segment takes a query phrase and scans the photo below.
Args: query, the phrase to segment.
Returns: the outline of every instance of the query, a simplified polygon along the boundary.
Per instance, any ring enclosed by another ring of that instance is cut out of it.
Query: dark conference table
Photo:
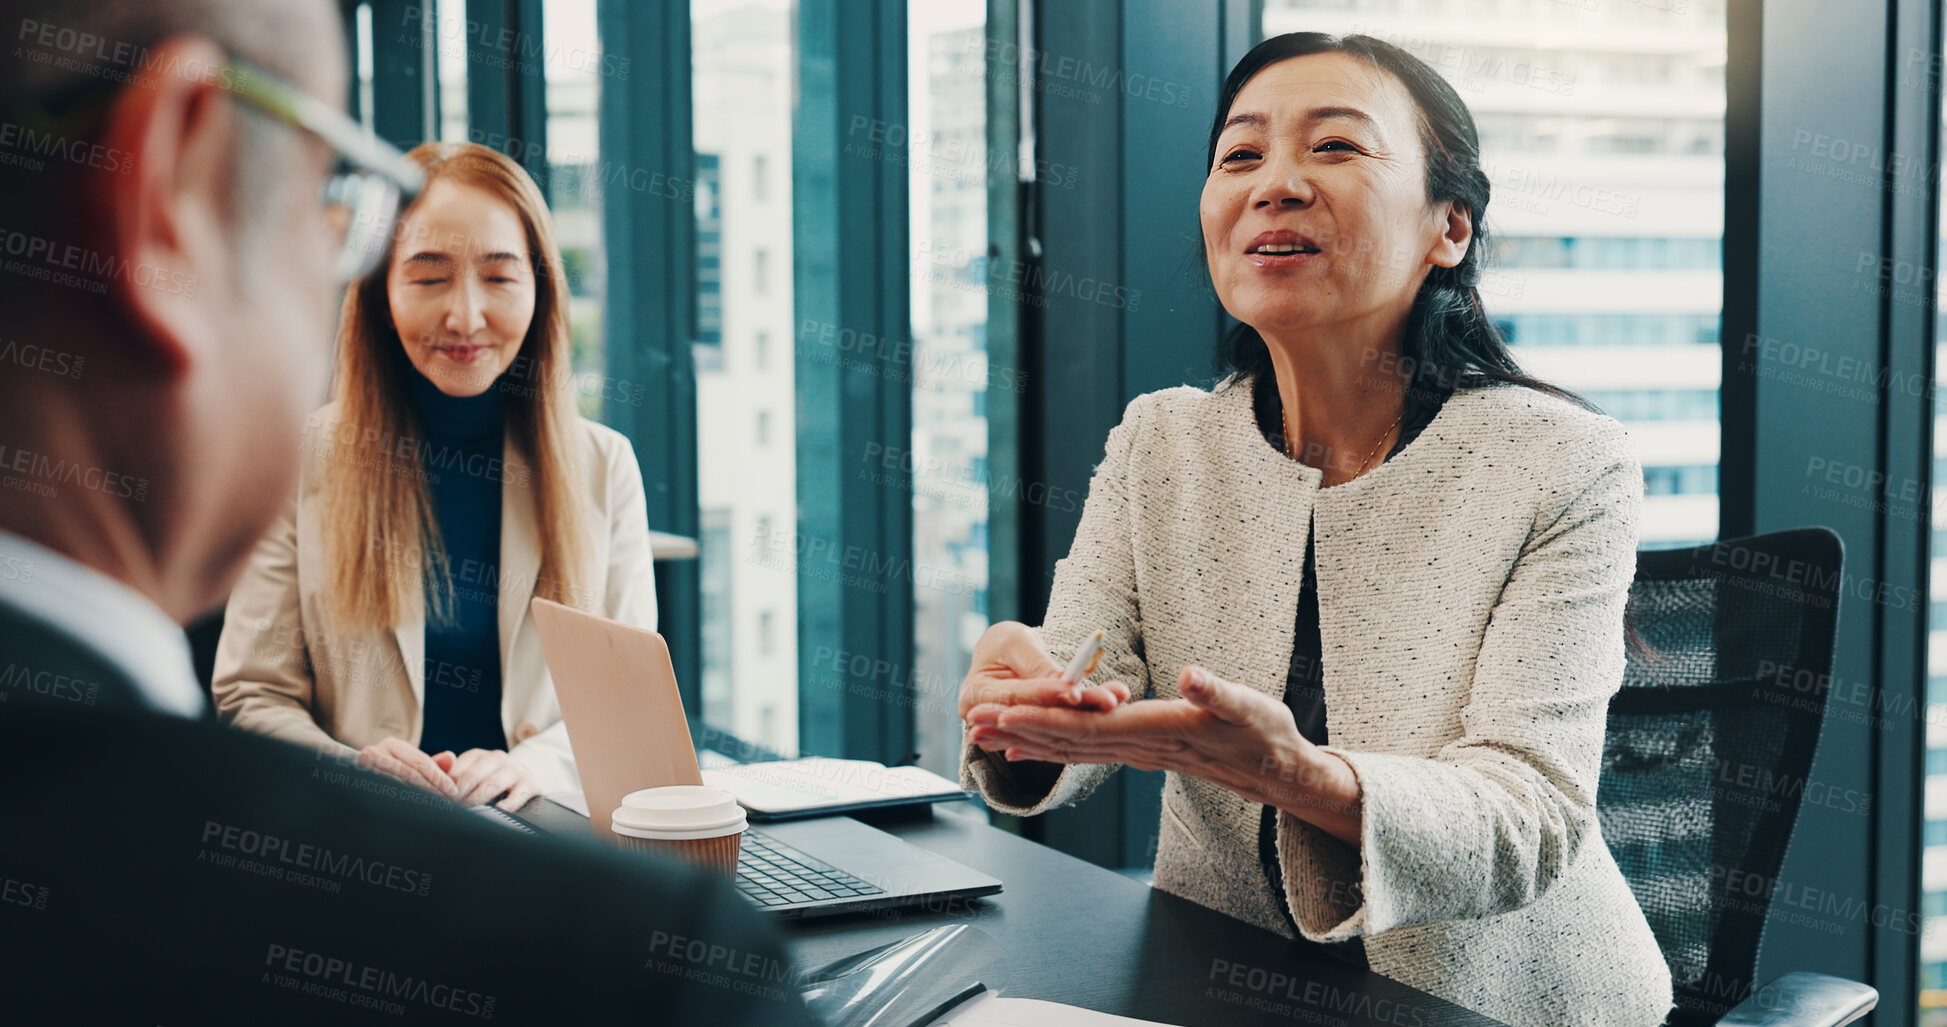
[[[943,900],[929,907],[784,921],[793,956],[801,968],[810,968],[944,924],[965,923],[993,938],[1006,955],[997,972],[980,974],[982,982],[1010,997],[1041,999],[1185,1027],[1309,1023],[1398,1027],[1493,1025],[1500,1023],[1397,982],[1312,953],[1287,939],[986,824],[984,812],[970,803],[947,803],[933,815],[896,819],[860,817],[887,832],[1003,880],[1004,892],[987,898]]]

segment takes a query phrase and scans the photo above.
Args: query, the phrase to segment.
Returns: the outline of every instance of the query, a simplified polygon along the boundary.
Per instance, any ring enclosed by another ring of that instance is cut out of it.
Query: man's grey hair
[[[75,170],[56,158],[10,159],[5,140],[24,137],[23,111],[58,102],[97,85],[105,91],[123,86],[159,60],[152,49],[172,36],[193,35],[208,38],[228,53],[299,83],[319,80],[323,61],[344,61],[343,47],[331,39],[343,31],[332,12],[337,4],[313,0],[0,0],[0,32],[10,53],[0,69],[0,155],[0,216],[17,229],[55,230],[45,219],[62,206],[59,196]],[[283,193],[297,149],[297,133],[239,103],[241,115],[229,193],[239,246],[260,241],[253,236],[287,200]]]

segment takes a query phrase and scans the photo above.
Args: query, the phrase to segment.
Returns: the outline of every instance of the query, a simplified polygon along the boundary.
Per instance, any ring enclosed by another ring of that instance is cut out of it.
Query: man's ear
[[[1467,205],[1458,201],[1448,201],[1441,205],[1444,209],[1443,230],[1428,256],[1429,262],[1440,267],[1455,267],[1463,261],[1473,240],[1474,232],[1472,211]]]
[[[232,234],[227,223],[238,117],[236,106],[216,83],[225,72],[226,53],[214,43],[201,37],[176,37],[159,44],[110,109],[101,143],[128,156],[129,167],[124,174],[96,174],[82,191],[92,215],[88,236],[107,277],[107,293],[136,329],[123,343],[133,358],[151,363],[166,374],[179,374],[209,354],[218,343],[221,304],[210,304],[205,292],[222,286],[233,268],[227,254]]]

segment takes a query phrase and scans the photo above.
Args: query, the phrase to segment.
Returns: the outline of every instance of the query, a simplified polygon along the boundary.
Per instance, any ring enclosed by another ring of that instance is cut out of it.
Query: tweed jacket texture
[[[1178,672],[1190,663],[1278,698],[1286,679],[1308,530],[1314,543],[1330,747],[1352,766],[1362,789],[1362,843],[1355,848],[1284,812],[1277,816],[1277,850],[1293,920],[1315,942],[1361,937],[1372,970],[1514,1025],[1658,1025],[1671,1007],[1671,979],[1654,937],[1602,838],[1594,810],[1608,705],[1624,673],[1624,608],[1634,569],[1644,478],[1619,423],[1528,387],[1501,385],[1457,390],[1416,440],[1364,476],[1321,490],[1321,473],[1269,446],[1254,420],[1248,380],[1204,390],[1184,386],[1137,397],[1109,436],[1069,555],[1058,563],[1041,641],[1060,664],[1099,626],[1108,639],[1094,682],[1123,680],[1137,697],[1176,698]],[[1213,783],[1170,772],[1164,786],[1154,886],[1288,936],[1292,931],[1257,856],[1261,806]],[[1025,789],[1003,763],[963,744],[962,779],[998,810],[1027,816],[1082,800],[1116,767],[1071,764],[1043,794]]]

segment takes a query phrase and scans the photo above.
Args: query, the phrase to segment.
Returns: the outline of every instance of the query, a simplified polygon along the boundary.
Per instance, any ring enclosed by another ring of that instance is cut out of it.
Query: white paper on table
[[[706,748],[698,750],[697,757],[700,770],[708,770],[724,767],[740,765],[740,761],[714,750]]]
[[[796,760],[742,764],[734,767],[704,769],[704,783],[731,790],[745,807],[761,812],[782,813],[826,807],[937,797],[958,797],[962,793],[957,783],[915,766],[888,767],[872,761],[815,757]]]
[[[1167,1027],[1155,1021],[1141,1020],[1093,1011],[1056,1002],[1002,997],[997,991],[989,990],[959,1005],[926,1027]]]

